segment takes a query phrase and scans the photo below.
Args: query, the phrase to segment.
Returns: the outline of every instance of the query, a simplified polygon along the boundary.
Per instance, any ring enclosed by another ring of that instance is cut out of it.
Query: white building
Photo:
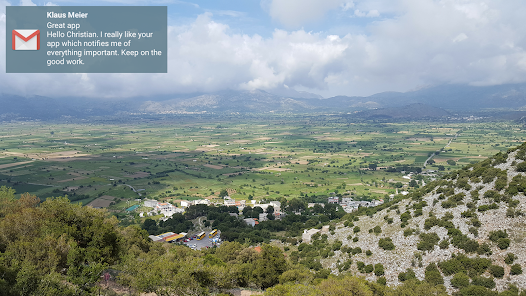
[[[181,203],[181,207],[188,207],[192,205],[194,205],[193,201],[182,200]]]
[[[158,201],[154,200],[145,200],[144,202],[144,206],[147,207],[155,208],[157,205]]]
[[[194,202],[194,205],[200,204],[209,205],[210,203],[210,201],[206,199],[198,199],[200,200],[196,200],[192,201]]]

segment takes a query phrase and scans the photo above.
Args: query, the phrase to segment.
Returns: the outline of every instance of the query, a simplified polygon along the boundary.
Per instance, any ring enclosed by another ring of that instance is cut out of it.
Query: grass
[[[109,195],[122,198],[122,204],[140,197],[123,183],[137,189],[142,198],[175,199],[196,199],[218,194],[223,189],[229,190],[234,199],[247,199],[250,194],[256,199],[269,199],[292,198],[301,194],[322,195],[337,191],[361,198],[380,198],[395,191],[390,183],[409,181],[400,173],[393,173],[380,169],[373,171],[367,169],[371,163],[376,163],[379,168],[403,165],[423,165],[429,154],[442,148],[457,134],[457,138],[435,158],[436,164],[428,167],[437,170],[440,164],[446,172],[507,149],[525,140],[526,134],[521,125],[510,122],[456,122],[356,123],[339,116],[277,116],[208,118],[188,117],[176,117],[166,120],[111,123],[92,122],[79,124],[65,123],[1,123],[0,130],[0,166],[36,159],[29,164],[0,169],[0,185],[18,184],[14,187],[17,193],[29,192],[43,198],[56,195],[52,189],[76,188],[74,192],[91,196],[81,201],[84,205],[99,195]],[[446,164],[448,159],[455,160],[455,165]],[[124,208],[120,201],[114,209]]]

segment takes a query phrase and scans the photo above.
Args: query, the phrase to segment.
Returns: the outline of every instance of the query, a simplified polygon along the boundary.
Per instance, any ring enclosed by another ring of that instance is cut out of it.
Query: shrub
[[[359,238],[357,236],[353,238],[353,242],[358,242]]]
[[[332,250],[334,251],[339,250],[341,249],[342,243],[342,242],[338,240],[334,242],[332,246]]]
[[[352,249],[352,254],[355,255],[353,254],[358,254],[362,253],[362,251],[360,247],[355,247],[357,248]]]
[[[410,212],[406,211],[405,213],[401,214],[400,218],[402,222],[407,222],[411,217],[411,216]]]
[[[433,285],[439,285],[444,284],[444,281],[440,272],[437,267],[435,263],[431,263],[426,267],[425,276],[425,280],[429,283]]]
[[[440,239],[438,235],[435,232],[427,234],[426,233],[422,233],[419,235],[420,239],[420,241],[417,245],[417,249],[423,251],[429,251],[433,250],[434,246],[438,243]]]
[[[485,255],[489,256],[492,255],[492,252],[489,245],[487,243],[483,243],[485,244],[480,245],[477,251],[478,254],[481,255]]]
[[[406,237],[411,235],[415,232],[417,231],[415,229],[407,228],[409,229],[405,229],[404,232],[404,236]]]
[[[368,265],[366,265],[363,270],[364,270],[364,273],[369,273],[373,272],[374,268],[372,264]]]
[[[479,277],[474,277],[472,281],[472,285],[476,286],[480,286],[485,287],[491,289],[495,288],[496,285],[493,279],[492,278],[488,278],[477,276]]]
[[[484,273],[488,268],[491,264],[491,260],[486,258],[469,258],[464,255],[459,255],[446,261],[440,262],[438,265],[442,271],[446,276],[453,275],[460,272],[463,272],[472,276],[480,275]]]
[[[515,260],[516,258],[517,260],[517,256],[512,253],[508,253],[505,258],[505,263],[509,265],[511,265]]]
[[[353,229],[353,232],[356,233],[360,232],[360,227],[359,226],[355,226]]]
[[[376,234],[378,234],[382,232],[381,228],[380,226],[376,226],[373,228],[373,232]]]
[[[376,276],[381,276],[385,274],[384,267],[381,263],[378,263],[374,265],[374,272]]]
[[[367,250],[366,252],[366,256],[371,256],[372,255],[372,251],[371,250]]]
[[[377,283],[381,285],[385,286],[387,282],[385,277],[380,277],[377,279]]]
[[[399,281],[403,282],[411,279],[415,279],[416,277],[416,276],[415,272],[411,269],[407,269],[406,272],[403,272],[398,275],[398,277]]]
[[[497,242],[497,245],[501,250],[506,249],[509,247],[510,243],[510,239],[506,238],[499,238]]]
[[[501,278],[503,277],[505,272],[504,273],[504,268],[500,266],[496,265],[491,265],[489,268],[489,270],[490,274],[497,278]]]
[[[496,231],[491,231],[489,235],[489,240],[493,241],[491,242],[496,242],[501,238],[508,238],[508,235],[506,231],[498,230]]]
[[[451,285],[456,288],[460,288],[469,286],[470,281],[469,276],[462,272],[460,273],[455,274],[451,280]]]
[[[395,245],[393,243],[391,238],[381,238],[378,243],[378,246],[383,249],[386,250],[391,250],[395,249]]]
[[[519,275],[523,273],[521,266],[519,264],[515,264],[511,266],[511,269],[510,274],[513,275]]]
[[[449,241],[445,239],[443,239],[439,244],[440,249],[445,249],[449,248]]]

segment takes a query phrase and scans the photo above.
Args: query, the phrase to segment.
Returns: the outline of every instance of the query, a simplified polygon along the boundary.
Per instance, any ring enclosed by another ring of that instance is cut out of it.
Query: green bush
[[[378,234],[382,232],[381,228],[380,226],[376,226],[373,228],[373,232],[376,234]]]
[[[355,226],[353,229],[353,232],[356,233],[360,232],[360,227],[359,226]]]
[[[503,277],[505,272],[504,273],[504,268],[500,266],[496,265],[491,265],[489,268],[489,270],[490,274],[494,276],[496,278],[501,278]]]
[[[371,256],[372,255],[372,251],[371,250],[367,250],[366,252],[366,256]]]
[[[368,265],[366,265],[363,270],[364,270],[364,273],[369,273],[373,272],[374,268],[372,264]]]
[[[443,239],[439,244],[440,249],[445,249],[449,248],[449,241],[447,239]]]
[[[436,285],[440,285],[444,284],[444,281],[442,276],[435,263],[430,263],[426,268],[425,275],[425,279],[429,284]]]
[[[485,287],[491,289],[495,288],[496,285],[493,279],[491,278],[487,278],[479,276],[472,278],[472,285],[477,286]]]
[[[513,275],[519,275],[523,273],[521,266],[519,264],[515,264],[511,266],[511,269],[510,274]]]
[[[411,235],[415,232],[417,231],[415,229],[407,228],[409,229],[405,229],[404,232],[404,236],[406,237]]]
[[[455,274],[451,280],[451,285],[456,288],[460,288],[469,286],[470,282],[469,276],[462,272],[460,273]]]
[[[386,250],[391,250],[395,249],[395,245],[393,244],[392,239],[388,237],[389,238],[381,238],[378,243],[378,246],[383,249]]]
[[[510,265],[514,262],[517,257],[516,255],[512,253],[508,253],[505,258],[505,263],[509,265]]]
[[[432,232],[434,233],[425,234],[427,233],[422,233],[419,235],[420,239],[420,241],[417,245],[417,249],[423,251],[430,251],[434,249],[434,247],[440,240],[439,236],[436,233]]]
[[[491,231],[489,235],[489,240],[493,241],[491,242],[496,242],[501,238],[508,238],[508,235],[506,231],[498,230],[496,231]]]
[[[480,245],[477,251],[478,254],[481,255],[485,255],[489,256],[493,254],[492,253],[490,246],[486,243],[485,243],[481,245]]]
[[[383,277],[379,277],[377,280],[377,283],[381,285],[385,286],[387,282],[385,277],[381,276]]]
[[[381,276],[385,274],[384,267],[381,263],[378,263],[374,265],[374,272],[376,276]]]
[[[510,243],[510,239],[506,238],[499,238],[497,242],[497,245],[501,250],[506,249],[509,247]]]
[[[398,278],[400,282],[403,282],[409,280],[417,278],[415,272],[411,269],[407,269],[406,272],[403,272],[398,275]]]
[[[443,273],[447,276],[453,275],[460,272],[463,272],[472,276],[480,275],[484,273],[488,269],[491,264],[491,260],[486,258],[469,258],[463,254],[457,256],[446,261],[439,262],[438,266],[439,266]]]

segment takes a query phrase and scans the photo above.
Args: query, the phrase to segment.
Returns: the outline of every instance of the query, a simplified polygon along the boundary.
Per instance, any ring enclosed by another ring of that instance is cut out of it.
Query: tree
[[[451,285],[456,288],[461,288],[469,286],[470,281],[469,276],[462,272],[460,273],[455,274],[451,280]]]
[[[444,281],[440,272],[437,267],[435,263],[431,263],[426,267],[425,276],[425,280],[429,283],[433,285],[440,285],[444,284]]]
[[[273,286],[279,283],[279,278],[287,269],[287,264],[285,260],[284,256],[279,248],[266,244],[262,245],[261,258],[254,263],[256,267],[252,273],[254,278],[257,285],[263,288],[268,288]]]

